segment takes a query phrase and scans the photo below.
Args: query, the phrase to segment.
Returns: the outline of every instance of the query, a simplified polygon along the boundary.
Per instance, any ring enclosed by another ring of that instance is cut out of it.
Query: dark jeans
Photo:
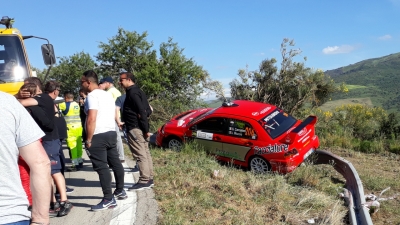
[[[124,169],[120,160],[116,145],[117,139],[117,135],[115,131],[109,131],[111,132],[102,133],[94,135],[92,139],[91,147],[87,149],[89,157],[92,161],[93,169],[98,173],[100,182],[103,192],[104,198],[108,200],[112,200],[113,196],[111,185],[112,180],[110,172],[109,167],[113,170],[116,184],[116,190],[121,191],[124,186]]]

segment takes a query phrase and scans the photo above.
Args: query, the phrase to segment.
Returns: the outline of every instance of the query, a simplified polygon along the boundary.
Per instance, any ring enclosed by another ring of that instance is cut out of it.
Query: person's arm
[[[138,109],[139,114],[138,115],[140,126],[143,130],[143,132],[146,139],[149,135],[149,131],[147,115],[145,108],[139,95],[137,94],[133,94],[132,98],[134,102],[135,105]]]
[[[119,106],[115,106],[115,120],[119,128],[122,130],[122,125],[123,127],[124,123],[123,121],[122,123],[119,116],[120,108]]]
[[[88,115],[86,121],[86,134],[87,136],[86,145],[89,149],[90,148],[92,139],[93,137],[96,126],[96,122],[97,114],[98,110],[93,109],[89,109],[88,111]]]
[[[32,199],[33,204],[32,207],[32,222],[36,222],[45,224],[49,224],[49,205],[51,193],[51,186],[50,165],[50,161],[41,143],[38,140],[25,146],[19,148],[20,156],[25,160],[28,165],[30,169],[30,176]]]
[[[34,98],[28,98],[24,99],[18,99],[19,102],[25,107],[33,106],[38,105],[38,101]]]

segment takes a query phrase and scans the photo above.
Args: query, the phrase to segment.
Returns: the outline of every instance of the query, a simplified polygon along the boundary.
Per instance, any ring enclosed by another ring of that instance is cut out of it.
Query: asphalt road
[[[66,182],[68,187],[74,188],[74,192],[68,195],[68,199],[74,206],[69,214],[63,217],[55,217],[50,219],[51,225],[75,225],[79,224],[96,225],[123,225],[156,224],[158,207],[154,195],[153,189],[134,192],[127,190],[128,198],[124,200],[117,200],[118,207],[96,212],[90,211],[90,207],[99,203],[102,199],[102,191],[97,173],[93,169],[90,161],[84,150],[83,154],[84,162],[84,168],[79,171],[73,172],[65,172]],[[138,173],[132,173],[135,162],[126,157],[126,162],[123,163],[125,170],[125,189],[133,185],[138,178]],[[65,145],[64,153],[67,159],[67,166],[70,165],[69,155]],[[113,189],[115,188],[114,177],[113,179]]]

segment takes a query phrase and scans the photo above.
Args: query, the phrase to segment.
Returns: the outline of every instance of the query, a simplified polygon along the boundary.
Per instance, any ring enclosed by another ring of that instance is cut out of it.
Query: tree
[[[232,99],[244,99],[262,102],[272,104],[292,114],[299,110],[307,103],[311,103],[312,106],[317,106],[322,104],[328,100],[331,93],[337,91],[333,80],[324,75],[323,71],[319,70],[314,70],[305,66],[303,62],[294,62],[292,59],[302,53],[299,49],[289,49],[288,45],[291,47],[295,45],[293,40],[285,38],[281,45],[281,49],[282,61],[279,68],[275,65],[277,60],[273,58],[262,61],[257,71],[248,71],[247,68],[239,70],[238,75],[240,79],[235,79],[230,83]]]
[[[49,79],[53,79],[61,83],[62,91],[71,91],[76,97],[81,86],[80,83],[80,79],[85,71],[92,69],[98,71],[97,66],[95,62],[88,53],[80,52],[71,56],[58,58],[59,62],[50,72]]]
[[[96,59],[100,62],[99,68],[103,74],[111,76],[115,79],[121,71],[133,72],[138,79],[138,84],[149,98],[150,101],[154,99],[158,93],[164,90],[160,82],[164,79],[159,73],[157,55],[156,50],[152,50],[153,43],[147,41],[147,31],[140,34],[134,31],[133,32],[127,31],[122,28],[119,28],[116,36],[109,39],[107,43],[101,42],[99,46],[101,51],[96,55]]]
[[[101,50],[96,57],[100,64],[100,69],[105,74],[116,77],[121,70],[131,72],[137,77],[137,83],[141,89],[145,92],[154,109],[154,113],[151,117],[163,120],[169,119],[175,114],[191,108],[195,108],[200,106],[199,97],[205,88],[218,86],[215,81],[211,80],[209,74],[191,58],[187,58],[183,53],[184,49],[179,47],[177,43],[170,37],[167,42],[160,43],[159,52],[159,59],[157,56],[157,51],[152,49],[153,43],[147,41],[147,31],[140,34],[134,31],[132,32],[119,28],[117,35],[109,39],[107,43],[100,43],[99,47]]]

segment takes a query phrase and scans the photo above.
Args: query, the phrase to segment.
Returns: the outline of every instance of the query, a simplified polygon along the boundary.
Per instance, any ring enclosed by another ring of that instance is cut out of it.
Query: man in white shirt
[[[103,90],[99,89],[98,82],[98,76],[94,71],[90,70],[83,73],[81,80],[82,87],[88,94],[85,103],[85,113],[87,114],[86,123],[86,141],[85,143],[88,155],[92,162],[93,168],[98,174],[104,197],[99,204],[91,207],[92,211],[97,211],[115,207],[117,205],[114,196],[121,200],[128,198],[123,188],[124,186],[124,170],[120,160],[116,146],[117,136],[115,129],[115,102],[111,95]],[[112,182],[111,175],[109,171],[109,167],[113,170],[116,184],[116,188],[113,194],[112,192],[111,183]]]

